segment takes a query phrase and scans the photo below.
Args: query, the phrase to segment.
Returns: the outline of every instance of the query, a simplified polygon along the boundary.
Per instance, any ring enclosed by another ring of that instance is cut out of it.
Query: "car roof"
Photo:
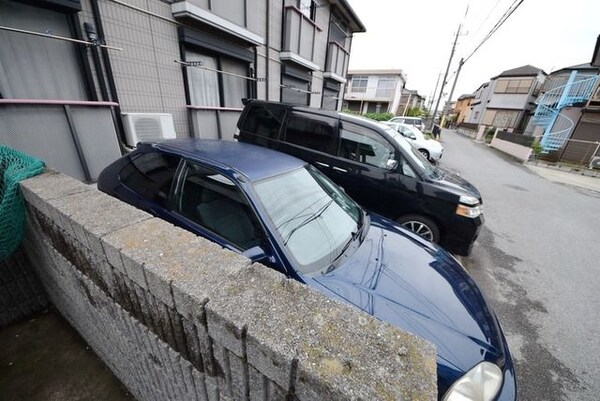
[[[302,106],[286,103],[267,101],[259,100],[255,99],[251,99],[247,104],[257,105],[274,106],[279,107],[283,107],[297,111],[311,113],[334,118],[337,118],[339,114],[337,111],[320,109],[306,106]]]
[[[291,171],[306,165],[304,161],[292,156],[266,148],[250,144],[232,141],[191,138],[182,138],[158,142],[150,145],[156,148],[169,152],[181,155],[191,160],[219,167],[233,170],[245,176],[252,181],[257,181]]]

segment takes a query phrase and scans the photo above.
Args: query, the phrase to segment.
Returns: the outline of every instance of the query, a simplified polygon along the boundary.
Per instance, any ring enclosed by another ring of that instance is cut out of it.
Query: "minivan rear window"
[[[272,139],[278,139],[280,129],[283,119],[285,111],[283,108],[273,107],[268,107],[261,105],[254,105],[249,111],[245,120],[244,125],[241,129],[251,134]]]
[[[307,115],[303,113],[294,112],[288,119],[285,137],[285,141],[319,151],[334,155],[337,153],[338,142],[336,132],[336,120],[332,118],[315,115]]]

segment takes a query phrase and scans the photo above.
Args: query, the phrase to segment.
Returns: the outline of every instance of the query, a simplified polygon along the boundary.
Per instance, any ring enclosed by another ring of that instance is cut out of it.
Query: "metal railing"
[[[284,46],[282,51],[294,53],[311,62],[314,60],[314,45],[316,32],[321,30],[314,22],[295,6],[286,6],[285,11]]]
[[[103,168],[122,155],[117,134],[113,109],[119,104],[112,102],[84,101],[74,100],[14,99],[0,99],[0,142],[10,147],[40,158],[50,167],[85,182],[94,182]]]
[[[586,102],[590,97],[599,77],[597,75],[583,74],[579,74],[574,70],[569,77],[566,84],[555,88],[545,93],[538,99],[538,104],[532,121],[535,125],[546,128],[540,142],[544,153],[549,153],[558,151],[568,139],[575,124],[569,117],[561,114],[561,110],[566,107],[579,103]]]
[[[347,64],[349,57],[349,52],[336,42],[330,42],[328,47],[328,51],[326,67],[326,72],[330,72],[335,74],[341,77],[345,77],[345,68]]]
[[[557,149],[544,152],[537,156],[537,159],[552,163],[557,163],[585,167],[590,167],[591,163],[595,157],[600,157],[600,142],[598,142],[570,139],[568,139],[563,141],[562,145]]]

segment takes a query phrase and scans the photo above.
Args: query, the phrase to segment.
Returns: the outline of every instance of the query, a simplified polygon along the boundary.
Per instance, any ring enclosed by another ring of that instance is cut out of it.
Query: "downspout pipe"
[[[270,22],[271,2],[270,0],[266,0],[266,7],[267,11],[266,20],[266,47],[265,52],[266,56],[265,77],[265,84],[266,88],[265,101],[269,101],[269,91],[270,83],[269,74],[270,68],[269,69],[270,52]]]
[[[116,85],[108,51],[106,48],[101,48],[102,58],[106,71],[106,75],[112,101],[120,104],[118,97]],[[92,12],[97,31],[99,43],[105,43],[105,33],[103,27],[101,15],[98,3],[98,0],[90,0],[92,8]],[[115,107],[116,117],[113,113],[117,129],[117,134],[122,150],[125,150],[126,139],[124,133],[124,126],[121,117],[121,110],[120,105]],[[97,75],[102,75],[104,72],[102,69],[97,71]]]

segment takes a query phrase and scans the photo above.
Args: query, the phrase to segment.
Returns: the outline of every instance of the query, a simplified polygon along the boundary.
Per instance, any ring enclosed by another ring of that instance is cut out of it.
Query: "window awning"
[[[174,3],[170,6],[174,18],[190,18],[220,30],[254,45],[264,45],[265,41],[264,38],[225,19],[194,5],[187,1],[185,1]]]

